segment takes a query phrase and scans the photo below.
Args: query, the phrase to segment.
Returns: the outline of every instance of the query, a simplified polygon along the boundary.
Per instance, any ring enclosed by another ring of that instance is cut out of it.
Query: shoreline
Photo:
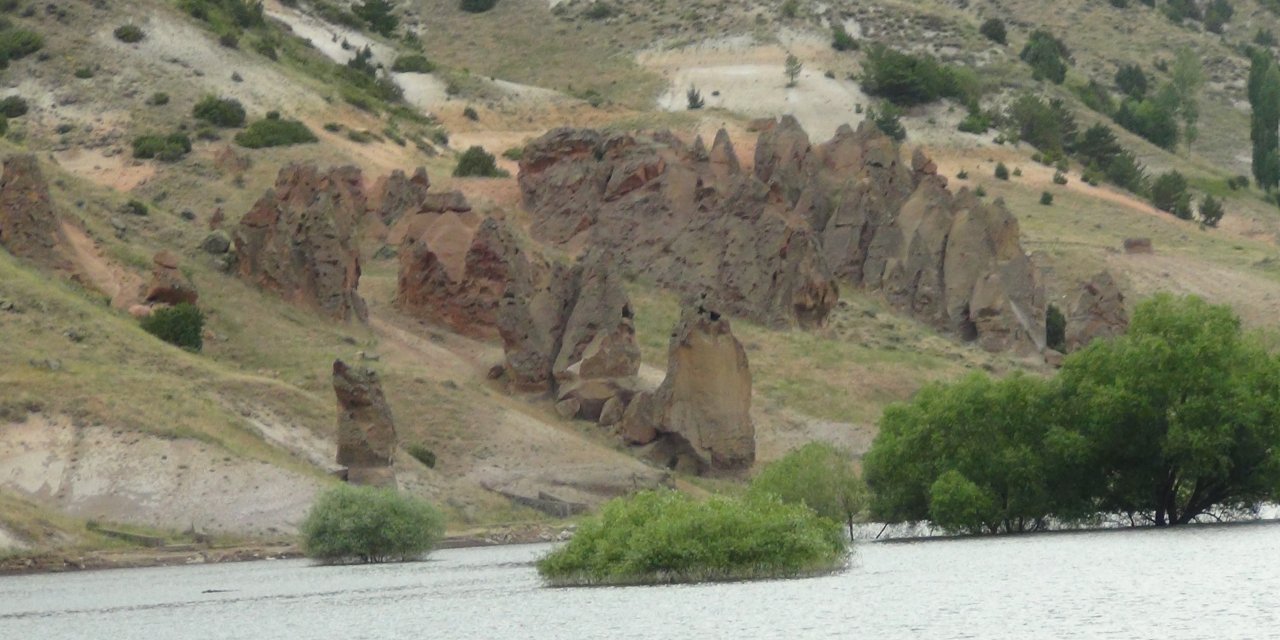
[[[0,577],[106,570],[180,566],[294,559],[306,557],[296,542],[276,541],[216,547],[193,544],[181,544],[155,548],[142,547],[121,549],[31,551],[0,559]],[[526,525],[473,530],[446,535],[435,548],[436,550],[555,542],[567,539],[573,529],[572,525],[554,526]]]

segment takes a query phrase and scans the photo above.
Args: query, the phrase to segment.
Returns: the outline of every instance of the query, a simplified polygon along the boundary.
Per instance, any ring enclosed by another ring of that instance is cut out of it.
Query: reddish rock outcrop
[[[413,315],[446,325],[461,333],[479,337],[493,337],[497,335],[499,305],[508,289],[516,287],[523,291],[535,291],[537,282],[542,282],[547,266],[539,259],[529,257],[505,223],[488,217],[475,230],[455,214],[442,214],[425,221],[421,227],[407,234],[399,252],[400,263],[396,306]]]
[[[379,178],[371,190],[368,205],[373,216],[384,225],[391,226],[404,215],[420,212],[427,201],[430,182],[425,168],[420,167],[408,178],[402,170],[395,170],[390,175]]]
[[[1124,297],[1111,274],[1106,271],[1102,271],[1083,284],[1070,305],[1066,323],[1064,347],[1068,353],[1082,348],[1095,339],[1112,337],[1125,333],[1129,323]]]
[[[30,154],[20,154],[5,158],[0,176],[0,244],[13,255],[43,267],[58,270],[72,270],[72,265],[67,255],[68,242],[52,204],[47,184],[43,177],[35,156]]]
[[[334,360],[332,378],[338,406],[337,463],[347,467],[347,480],[354,484],[368,484],[378,486],[395,486],[395,478],[392,466],[397,444],[396,432],[392,415],[386,402],[377,373],[367,368],[348,366],[340,360]]]
[[[194,285],[179,268],[179,258],[170,251],[161,251],[154,256],[151,280],[146,292],[144,300],[149,304],[164,304],[175,305],[183,303],[196,304],[198,300],[198,293]]]
[[[648,275],[664,286],[685,292],[712,291],[724,312],[773,326],[820,326],[837,299],[836,278],[862,288],[882,291],[896,309],[992,350],[1039,351],[1044,345],[1045,297],[1038,273],[1020,246],[1017,223],[1000,200],[988,204],[967,191],[952,194],[934,163],[918,150],[907,164],[893,141],[865,122],[857,131],[845,126],[827,143],[813,146],[795,118],[785,117],[773,126],[761,126],[751,173],[741,170],[728,135],[721,130],[709,151],[699,139],[689,148],[667,133],[644,139],[622,134],[607,136],[591,130],[557,129],[525,148],[519,178],[526,207],[533,215],[535,236],[558,245],[603,247],[615,253],[623,269]]]
[[[234,234],[238,263],[236,269],[241,277],[292,302],[314,308],[332,318],[340,320],[367,320],[365,304],[357,292],[360,273],[360,260],[355,234],[356,225],[365,212],[365,202],[360,187],[360,171],[353,167],[342,167],[322,172],[312,165],[290,165],[280,171],[276,183],[241,220]]]
[[[624,412],[618,431],[623,439],[634,444],[646,444],[658,439],[669,440],[696,462],[698,471],[734,470],[750,467],[755,459],[754,428],[750,418],[751,376],[744,348],[732,333],[728,318],[707,306],[705,299],[685,308],[670,340],[666,378],[655,392],[638,394]]]

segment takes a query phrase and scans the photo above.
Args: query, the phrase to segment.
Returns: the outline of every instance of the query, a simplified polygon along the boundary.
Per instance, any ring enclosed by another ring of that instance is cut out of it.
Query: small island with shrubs
[[[673,490],[645,491],[611,501],[597,515],[581,524],[571,541],[538,561],[537,570],[549,586],[643,585],[804,577],[828,574],[846,567],[849,548],[840,525],[803,505],[785,503],[772,495],[740,499],[718,496],[702,501]]]
[[[346,564],[395,562],[419,559],[434,548],[444,533],[444,516],[426,501],[388,489],[344,484],[334,488],[321,495],[312,507],[301,526],[302,548],[307,557],[325,564]]]

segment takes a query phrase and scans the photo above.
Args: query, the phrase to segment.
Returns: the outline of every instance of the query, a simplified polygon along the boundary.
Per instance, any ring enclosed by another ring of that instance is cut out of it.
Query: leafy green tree
[[[1065,521],[1085,516],[1092,510],[1083,491],[1088,448],[1081,438],[1051,424],[1056,405],[1054,390],[1050,382],[1019,374],[997,382],[976,373],[950,385],[933,385],[923,388],[907,403],[889,406],[881,419],[880,431],[864,460],[864,476],[873,493],[872,517],[888,522],[931,520],[940,527],[955,531],[1014,532],[1044,528],[1051,516]]]
[[[1151,185],[1151,196],[1152,204],[1159,209],[1172,213],[1181,219],[1191,219],[1191,197],[1187,190],[1188,183],[1185,177],[1175,170],[1159,175]]]
[[[444,533],[444,518],[435,508],[425,501],[387,489],[354,486],[345,484],[323,493],[312,507],[301,526],[303,550],[308,557],[328,563],[358,562],[371,563],[412,560],[430,551]]]
[[[1011,124],[1017,127],[1019,138],[1035,147],[1041,151],[1054,157],[1059,157],[1073,150],[1078,132],[1076,122],[1070,110],[1062,100],[1055,98],[1047,101],[1033,94],[1023,94],[1008,107],[1006,115]]]
[[[1247,509],[1262,501],[1275,501],[1280,495],[1280,362],[1243,334],[1239,320],[1227,306],[1211,305],[1198,298],[1160,294],[1138,305],[1127,333],[1115,339],[1095,341],[1066,359],[1059,378],[1066,401],[1064,421],[1089,443],[1100,483],[1098,507],[1102,512],[1123,514],[1161,526],[1186,523],[1213,509]]]
[[[212,95],[207,95],[193,107],[193,115],[196,119],[205,121],[219,127],[239,127],[244,124],[246,117],[246,112],[243,106],[238,100],[231,98],[222,98]]]
[[[1139,101],[1145,97],[1148,89],[1148,78],[1139,65],[1133,64],[1123,64],[1117,69],[1114,80],[1117,88],[1127,96]]]
[[[1255,180],[1260,188],[1271,190],[1280,184],[1280,73],[1268,52],[1255,49],[1250,52],[1252,60],[1248,81],[1248,95],[1251,106],[1252,169]]]
[[[392,12],[395,6],[387,0],[364,0],[352,6],[352,12],[367,24],[374,31],[384,36],[391,36],[399,23],[398,19]]]
[[[166,342],[187,350],[197,352],[202,351],[205,316],[196,306],[188,303],[182,303],[177,305],[158,309],[140,321],[141,328]]]
[[[900,119],[901,111],[891,103],[887,102],[882,104],[877,108],[868,109],[867,117],[881,132],[898,142],[905,140],[907,132]]]
[[[755,496],[770,494],[778,497],[785,503],[804,504],[820,515],[836,522],[845,522],[852,538],[854,521],[866,508],[868,500],[866,488],[853,467],[851,454],[827,443],[813,442],[791,452],[782,458],[770,464],[750,483],[749,494]]]
[[[1032,67],[1034,80],[1048,80],[1056,84],[1062,84],[1065,79],[1070,53],[1065,44],[1049,32],[1042,30],[1036,30],[1032,34],[1020,54],[1019,58]]]
[[[1128,130],[1163,148],[1171,150],[1176,147],[1178,140],[1178,126],[1175,108],[1170,99],[1146,99],[1139,101],[1129,99],[1122,102],[1115,116],[1116,123]]]
[[[1049,348],[1056,350],[1060,352],[1064,351],[1066,320],[1065,316],[1059,308],[1055,305],[1049,304],[1047,308],[1046,319],[1046,343]]]
[[[867,94],[884,98],[900,106],[908,106],[932,102],[942,98],[953,98],[968,104],[976,102],[980,93],[978,80],[972,73],[957,67],[942,64],[932,57],[925,55],[917,56],[900,52],[878,44],[869,48],[860,81],[863,89]]]
[[[789,88],[795,86],[800,73],[801,73],[803,66],[799,59],[794,55],[789,53],[786,58],[784,71],[788,81],[786,86]]]
[[[479,146],[472,146],[465,150],[461,155],[453,173],[454,177],[506,177],[508,173],[496,166],[496,158]]]
[[[1182,137],[1186,142],[1188,151],[1198,136],[1199,98],[1204,82],[1204,75],[1199,56],[1188,47],[1182,47],[1177,53],[1171,71],[1170,85],[1176,100],[1176,109],[1184,124]]]
[[[1225,210],[1221,200],[1216,199],[1210,194],[1206,194],[1201,202],[1199,206],[1199,212],[1203,223],[1207,226],[1212,227],[1216,227],[1225,213]]]
[[[1007,30],[1003,21],[998,18],[993,18],[986,19],[981,25],[979,30],[981,34],[989,40],[998,44],[1003,45],[1007,45]]]

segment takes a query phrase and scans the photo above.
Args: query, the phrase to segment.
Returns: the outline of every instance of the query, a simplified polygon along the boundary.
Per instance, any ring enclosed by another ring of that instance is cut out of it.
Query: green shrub
[[[130,199],[121,209],[126,213],[138,216],[145,216],[149,215],[149,207],[142,201],[135,199]]]
[[[1151,200],[1153,205],[1159,209],[1171,213],[1182,219],[1191,219],[1192,215],[1191,206],[1191,195],[1187,192],[1188,183],[1185,177],[1177,171],[1173,170],[1158,176],[1151,185]]]
[[[1052,205],[1054,197],[1049,191],[1043,191],[1040,197],[1039,204],[1047,206]]]
[[[391,36],[398,24],[398,18],[392,12],[394,5],[387,0],[364,0],[352,6],[352,13],[365,22],[375,32],[384,36]]]
[[[1007,45],[1007,32],[1005,24],[998,18],[990,18],[982,23],[979,30],[981,34],[989,40],[998,44],[1003,45]]]
[[[690,85],[686,92],[687,106],[688,110],[694,110],[701,109],[705,104],[705,100],[700,91],[694,85]]]
[[[867,118],[883,133],[898,142],[904,141],[908,133],[900,120],[900,110],[891,103],[886,102],[877,107],[870,108],[867,113]]]
[[[917,56],[896,51],[881,45],[875,45],[869,49],[860,82],[864,91],[870,95],[883,97],[898,105],[905,106],[928,103],[943,98],[953,98],[968,103],[976,100],[980,92],[977,77],[969,70],[940,63],[930,55]]]
[[[987,192],[983,186],[980,185],[976,187],[974,192],[975,196],[981,198],[986,196]]]
[[[166,342],[190,351],[199,352],[203,345],[203,328],[205,320],[203,313],[193,304],[182,303],[175,306],[158,309],[140,321],[141,327],[146,331]]]
[[[1052,178],[1053,183],[1057,185],[1064,185],[1068,184],[1068,180],[1066,176],[1061,170],[1055,172]]]
[[[479,117],[478,113],[475,108],[471,106],[466,106],[463,111],[463,116],[470,120],[474,121],[478,121]]]
[[[1176,107],[1166,98],[1137,100],[1127,99],[1122,102],[1115,115],[1115,122],[1124,128],[1167,150],[1175,149],[1179,139],[1179,130]]]
[[[94,77],[95,71],[93,67],[88,65],[76,67],[73,73],[74,77],[81,79],[90,79]]]
[[[437,460],[436,455],[433,451],[420,444],[412,444],[407,448],[407,452],[425,466],[429,468],[434,468]]]
[[[1043,30],[1036,30],[1032,34],[1020,54],[1019,58],[1032,67],[1034,80],[1046,79],[1056,84],[1061,84],[1065,79],[1070,53],[1065,44],[1048,32]]]
[[[300,527],[303,549],[308,557],[326,563],[373,563],[414,560],[432,549],[443,534],[444,518],[435,508],[425,501],[387,489],[342,485],[324,493],[314,504]]]
[[[8,118],[2,114],[0,114],[0,136],[4,136],[7,132],[8,128]]]
[[[179,160],[191,151],[192,147],[191,140],[185,133],[177,132],[167,135],[151,134],[139,136],[132,141],[133,158],[144,159],[150,159],[154,158],[162,161],[171,162]]]
[[[170,101],[170,97],[167,93],[161,92],[156,92],[151,95],[146,102],[149,106],[162,106],[168,104]]]
[[[454,177],[508,177],[509,175],[506,171],[498,168],[495,163],[495,157],[479,146],[471,146],[461,155],[453,173]]]
[[[803,504],[828,520],[847,523],[851,538],[854,521],[866,508],[868,499],[867,491],[852,464],[852,456],[847,452],[827,443],[813,442],[797,449],[769,464],[751,483],[747,494],[753,497],[774,496],[788,504]]]
[[[503,157],[509,160],[519,162],[523,156],[524,147],[519,146],[506,149],[502,154]]]
[[[1062,352],[1064,351],[1065,341],[1066,318],[1060,309],[1054,304],[1049,304],[1047,308],[1046,321],[1046,343],[1049,348]]]
[[[1212,227],[1216,227],[1225,213],[1222,201],[1216,199],[1210,194],[1206,194],[1201,202],[1199,206],[1199,212],[1203,223],[1207,226]]]
[[[962,168],[956,175],[957,180],[967,180],[968,176],[968,172]]]
[[[255,51],[267,58],[274,61],[278,60],[278,56],[277,50],[278,44],[274,38],[263,37],[255,39],[252,46]]]
[[[986,114],[976,109],[970,111],[968,115],[959,123],[958,130],[962,132],[976,134],[984,134],[991,126],[991,118]]]
[[[29,106],[26,100],[19,96],[8,96],[0,100],[0,113],[9,118],[14,118],[23,116],[28,112]]]
[[[113,32],[116,39],[126,43],[136,43],[145,38],[146,34],[140,27],[132,24],[118,26]]]
[[[1148,88],[1148,78],[1139,65],[1135,64],[1123,64],[1117,69],[1114,79],[1117,88],[1128,97],[1138,100],[1145,98]]]
[[[799,0],[784,0],[780,8],[780,13],[783,18],[788,19],[795,19],[799,13]]]
[[[212,95],[207,95],[196,104],[193,109],[193,117],[219,127],[239,127],[244,125],[246,118],[246,112],[243,106],[238,100],[231,98],[222,98]]]
[[[832,28],[832,40],[831,45],[834,50],[839,51],[853,51],[859,48],[858,42],[848,32],[842,23],[836,22]]]
[[[602,0],[597,0],[582,14],[585,18],[596,21],[603,20],[613,17],[619,13],[618,9],[611,4]]]
[[[552,585],[588,585],[666,583],[794,577],[826,573],[841,568],[849,553],[840,525],[803,506],[786,504],[771,496],[741,500],[717,496],[701,502],[681,493],[666,490],[642,492],[606,503],[599,514],[581,523],[571,541],[540,559],[536,566],[542,578]]]
[[[460,0],[460,10],[470,13],[482,13],[491,10],[496,4],[498,0]]]
[[[261,148],[313,143],[317,141],[315,135],[301,121],[282,119],[263,119],[253,123],[245,130],[237,134],[234,138],[235,142],[241,146],[254,149]]]
[[[430,61],[422,54],[399,55],[392,64],[392,71],[399,73],[430,73],[436,70],[436,65]]]
[[[9,61],[21,59],[41,49],[44,43],[43,38],[39,33],[21,28],[6,28],[0,30],[0,68],[6,68]]]
[[[994,177],[1001,180],[1009,180],[1009,171],[1006,165],[1002,162],[998,162],[994,170]]]
[[[1145,168],[1131,151],[1122,151],[1106,166],[1105,171],[1106,179],[1116,185],[1136,194],[1146,194],[1148,179]]]

